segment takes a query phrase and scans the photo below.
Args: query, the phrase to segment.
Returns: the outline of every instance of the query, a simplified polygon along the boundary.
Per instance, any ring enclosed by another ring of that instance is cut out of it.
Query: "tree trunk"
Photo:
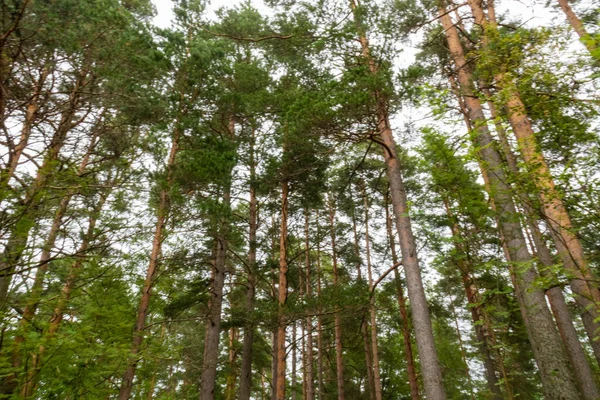
[[[369,329],[369,324],[367,318],[362,318],[360,330],[364,346],[365,362],[367,377],[367,388],[370,400],[375,400],[375,385],[373,369],[373,365],[371,351],[372,351],[368,333]],[[356,209],[354,203],[352,206],[352,220],[354,240],[353,247],[357,261],[356,265],[357,275],[357,281],[361,281],[361,258],[359,241],[356,218]]]
[[[282,188],[282,201],[281,212],[279,269],[278,312],[277,353],[277,369],[276,392],[276,400],[285,400],[286,382],[286,317],[285,312],[287,297],[287,274],[288,270],[287,255],[288,214],[288,207],[289,185],[288,180],[283,180],[281,184]]]
[[[428,398],[439,400],[445,400],[446,396],[442,381],[442,376],[434,341],[432,324],[422,281],[421,272],[417,256],[416,245],[412,230],[410,218],[408,214],[408,204],[395,142],[389,121],[388,108],[388,102],[378,90],[373,93],[377,103],[376,118],[380,143],[383,148],[387,174],[390,185],[390,190],[401,252],[405,271],[409,296],[413,313],[413,321],[421,364],[425,393]],[[362,50],[362,55],[372,75],[378,75],[378,69],[371,55],[368,39],[362,28],[362,24],[355,0],[351,0],[351,5],[356,23]]]
[[[49,68],[46,64],[40,71],[40,75],[35,84],[33,93],[26,106],[26,110],[20,137],[18,142],[14,148],[9,150],[7,166],[0,170],[0,201],[4,197],[3,193],[6,189],[18,166],[22,155],[27,145],[35,122],[38,116],[38,111],[41,105],[40,98],[44,85],[49,74]]]
[[[370,326],[373,367],[373,373],[375,397],[376,400],[382,400],[382,393],[377,339],[377,331],[375,307],[375,293],[372,269],[370,249],[369,224],[369,206],[366,191],[363,182],[362,191],[364,204],[365,238],[365,242],[366,258],[368,274],[369,288],[372,294],[370,298],[369,310],[370,312]]]
[[[139,361],[139,354],[143,340],[144,330],[149,309],[152,287],[156,276],[162,249],[162,243],[164,239],[164,230],[169,216],[170,208],[170,191],[173,181],[173,172],[179,147],[179,142],[181,133],[176,121],[171,147],[167,164],[167,188],[163,189],[160,194],[160,200],[157,211],[157,221],[155,227],[151,253],[137,313],[136,320],[134,327],[132,343],[130,351],[131,355],[128,361],[127,367],[122,379],[118,397],[119,400],[128,400],[131,396],[137,364]]]
[[[257,280],[256,275],[257,232],[258,228],[258,203],[256,195],[256,186],[255,182],[256,178],[255,143],[255,133],[253,130],[250,145],[250,191],[249,214],[249,239],[248,270],[246,300],[246,314],[249,319],[244,328],[244,335],[242,349],[242,360],[240,381],[239,400],[249,400],[251,395],[252,375],[252,366],[254,335],[254,306],[255,292]]]
[[[216,379],[218,362],[222,304],[223,300],[223,291],[225,280],[227,255],[228,251],[229,221],[228,215],[220,215],[215,227],[216,254],[213,266],[211,288],[211,298],[209,304],[209,313],[205,332],[203,361],[200,385],[200,400],[213,400],[215,396]],[[226,181],[223,188],[222,212],[227,214],[231,207],[231,185],[233,169],[230,169],[227,173]],[[226,140],[233,142],[235,138],[235,115],[230,115],[227,127]]]
[[[28,326],[33,320],[41,300],[45,276],[48,269],[48,265],[51,259],[51,252],[54,248],[65,215],[69,204],[72,198],[76,194],[75,190],[69,190],[66,195],[62,198],[56,211],[54,217],[48,236],[44,244],[40,258],[39,266],[37,270],[27,303],[24,309],[21,320],[19,322],[23,333],[16,336],[15,341],[15,348],[13,352],[12,364],[16,371],[21,364],[21,358],[20,347],[25,341],[25,337],[24,333],[28,331]],[[92,139],[89,147],[79,167],[78,175],[81,176],[87,168],[91,154],[96,144],[96,134]]]
[[[585,45],[587,49],[595,60],[600,60],[600,54],[598,54],[599,45],[586,30],[583,23],[568,4],[568,0],[558,0],[559,5],[566,16],[568,21],[580,38],[580,41]]]
[[[338,400],[345,400],[345,390],[343,368],[343,350],[342,343],[341,320],[339,312],[339,308],[336,304],[334,307],[334,322],[336,357],[337,388],[338,394]],[[333,276],[333,284],[336,291],[339,287],[338,279],[339,277],[338,270],[338,266],[336,242],[335,221],[335,206],[331,197],[328,202],[329,204],[329,214],[330,232],[332,252]]]
[[[317,378],[318,400],[324,400],[323,376],[324,372],[323,361],[323,350],[322,327],[322,309],[320,305],[318,306],[317,327]],[[321,278],[322,274],[321,267],[321,250],[320,245],[321,241],[317,239],[317,254],[316,258],[317,278],[317,298],[321,298]],[[319,221],[319,215],[317,210],[316,222],[317,224],[317,237],[320,238]]]
[[[492,347],[489,339],[484,330],[484,324],[483,311],[480,305],[480,301],[477,289],[471,276],[471,267],[468,262],[468,257],[462,244],[464,240],[464,236],[450,207],[448,200],[444,198],[443,200],[447,215],[452,222],[451,226],[453,244],[460,257],[456,261],[460,272],[473,323],[480,350],[483,360],[487,380],[488,388],[494,399],[503,399],[496,373],[496,368],[490,350]]]
[[[59,161],[59,154],[66,141],[67,135],[73,128],[81,123],[82,119],[74,122],[82,91],[89,82],[87,69],[83,69],[78,75],[75,84],[70,94],[67,109],[62,113],[61,118],[44,157],[42,164],[38,170],[36,177],[28,189],[19,211],[21,215],[10,231],[9,237],[5,245],[4,251],[0,259],[0,310],[6,306],[10,284],[15,270],[26,247],[30,230],[35,224],[38,214],[39,204],[43,202],[44,195],[43,190],[53,178],[53,174]]]
[[[225,398],[228,400],[235,400],[236,390],[237,372],[237,368],[236,363],[237,353],[235,347],[235,343],[237,340],[237,333],[235,327],[231,327],[229,334],[229,373],[227,379],[225,394]]]
[[[600,398],[600,392],[595,381],[593,373],[573,322],[561,287],[556,284],[549,288],[546,292],[557,326],[571,364],[578,367],[573,369],[573,373],[583,398],[587,400]],[[530,198],[520,190],[518,194],[521,201],[529,228],[541,267],[541,274],[547,278],[552,279],[551,268],[554,264],[553,258],[549,249],[537,224],[535,212],[530,204]],[[514,177],[519,177],[519,170],[516,158],[512,151],[505,132],[499,124],[497,129],[500,142],[510,170]],[[495,121],[498,117],[494,104],[489,104],[492,117]],[[486,96],[490,97],[488,92]]]
[[[57,331],[62,321],[78,276],[90,246],[94,238],[94,231],[102,209],[111,191],[107,190],[102,194],[89,219],[89,224],[86,232],[83,236],[83,240],[77,252],[78,258],[72,265],[68,276],[50,322],[48,330],[45,336],[46,343],[53,338]],[[27,373],[27,379],[21,388],[21,397],[26,398],[32,397],[35,393],[37,381],[37,376],[42,366],[42,358],[45,352],[45,346],[41,345],[38,350],[38,354],[32,358],[31,365]]]
[[[306,360],[304,372],[305,376],[305,392],[306,400],[314,400],[315,396],[313,372],[313,366],[314,362],[313,355],[312,318],[310,315],[306,317],[306,343],[305,356]],[[306,286],[305,295],[308,302],[310,302],[312,297],[311,274],[310,240],[309,231],[309,223],[310,215],[309,210],[306,210],[305,215],[305,272]]]
[[[471,134],[471,138],[481,160],[490,183],[490,195],[497,208],[499,227],[504,240],[504,244],[512,262],[520,265],[519,270],[514,273],[517,294],[522,312],[527,322],[530,340],[542,379],[545,394],[548,399],[578,399],[579,397],[568,367],[568,360],[562,349],[560,340],[542,291],[536,285],[537,276],[532,266],[532,262],[513,201],[501,160],[493,139],[487,127],[487,123],[480,102],[473,93],[472,80],[466,66],[466,62],[457,31],[445,9],[440,9],[440,15],[452,57],[457,69],[459,82],[470,120],[476,128]]]
[[[405,300],[398,268],[394,268],[394,272],[397,289],[397,297],[400,313],[405,357],[407,364],[407,372],[411,393],[411,400],[420,400],[418,381],[412,347],[411,336],[411,329]],[[392,225],[392,218],[389,212],[389,195],[386,195],[386,224],[387,232],[392,258],[393,265],[397,265],[399,261],[397,254]]]

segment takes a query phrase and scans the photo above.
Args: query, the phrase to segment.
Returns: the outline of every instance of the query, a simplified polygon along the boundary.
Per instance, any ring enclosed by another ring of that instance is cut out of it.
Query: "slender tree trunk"
[[[324,396],[323,377],[324,373],[323,360],[323,350],[322,327],[322,308],[320,303],[318,307],[317,326],[317,380],[318,400],[323,400]],[[320,246],[321,240],[319,225],[319,215],[317,210],[316,222],[317,224],[317,245],[316,265],[317,271],[317,298],[321,299],[321,278],[322,274],[321,267],[321,250]]]
[[[86,258],[86,254],[95,237],[94,232],[102,209],[111,191],[107,190],[101,196],[90,216],[87,231],[83,236],[83,240],[77,252],[78,257],[72,265],[68,276],[64,285],[59,299],[50,322],[48,330],[45,336],[45,341],[48,342],[54,337],[63,319],[65,311],[70,300],[71,294],[75,287],[76,282],[81,269]],[[29,370],[27,372],[27,378],[21,388],[21,398],[27,398],[34,396],[36,390],[37,376],[42,366],[42,359],[46,349],[43,345],[39,347],[37,355],[33,356]]]
[[[278,339],[277,341],[278,334],[277,327],[271,334],[272,338],[271,339],[272,359],[271,372],[271,400],[277,400],[276,395],[277,397],[277,389],[276,384],[277,386],[278,366]]]
[[[471,268],[469,264],[469,258],[462,244],[464,240],[464,236],[450,207],[448,200],[444,198],[443,200],[447,215],[452,222],[451,227],[453,238],[453,244],[459,254],[459,258],[456,261],[459,268],[473,323],[479,345],[480,352],[483,357],[484,366],[489,390],[494,399],[503,399],[496,373],[495,364],[490,351],[491,346],[490,341],[484,330],[484,324],[483,311],[480,305],[480,301],[477,289],[471,276]]]
[[[248,269],[246,300],[246,309],[248,320],[244,329],[244,334],[242,352],[242,359],[239,398],[241,400],[249,400],[251,395],[252,375],[252,366],[254,335],[254,317],[252,317],[254,310],[254,303],[256,284],[257,280],[256,275],[256,262],[258,219],[258,203],[256,195],[256,172],[255,149],[255,133],[254,130],[250,147],[250,192],[249,215],[249,240]]]
[[[237,332],[235,327],[231,327],[229,334],[229,369],[230,371],[227,377],[227,381],[225,393],[225,398],[228,400],[235,400],[236,393],[237,369],[236,363],[237,353],[235,347],[235,343],[237,340]]]
[[[457,31],[445,9],[440,9],[440,15],[452,57],[458,72],[458,79],[470,119],[476,129],[471,132],[471,137],[481,159],[490,183],[490,194],[497,208],[499,225],[506,248],[512,262],[520,265],[518,273],[514,273],[517,294],[523,314],[527,323],[530,340],[543,382],[544,392],[548,399],[578,399],[579,396],[568,367],[568,360],[562,349],[560,340],[542,291],[536,285],[537,276],[532,267],[532,263],[518,218],[499,153],[495,147],[495,143],[487,127],[485,117],[479,101],[473,94],[472,79],[466,67],[466,62]]]
[[[405,357],[407,364],[407,372],[411,393],[411,400],[420,400],[418,381],[412,348],[411,335],[411,329],[405,300],[400,275],[396,267],[394,271],[397,290],[397,299],[399,307],[401,319],[401,327],[402,331]],[[386,195],[386,224],[387,232],[392,258],[393,265],[397,265],[399,261],[397,254],[392,225],[392,218],[389,212],[389,195]]]
[[[375,400],[375,384],[371,351],[371,345],[368,334],[369,328],[369,324],[366,318],[362,318],[361,323],[361,333],[364,346],[365,359],[365,363],[367,375],[367,389],[371,400]],[[356,218],[356,208],[353,202],[352,207],[352,222],[354,239],[353,248],[355,254],[356,260],[357,279],[358,281],[362,280],[361,269],[361,258],[359,241]]]
[[[289,185],[288,180],[283,180],[281,184],[282,186],[282,199],[281,214],[280,237],[279,274],[278,302],[279,308],[277,342],[277,369],[276,392],[276,400],[285,400],[286,382],[286,317],[285,313],[287,297],[287,274],[288,270],[287,255],[288,214],[288,207]]]
[[[305,353],[306,357],[305,370],[305,392],[306,400],[314,400],[315,396],[313,370],[314,359],[313,358],[313,335],[312,318],[310,315],[306,317],[306,346]],[[309,210],[306,210],[305,215],[305,270],[306,286],[305,295],[308,302],[310,302],[312,297],[311,270],[310,243],[309,226],[310,214]]]
[[[56,211],[50,231],[42,249],[42,253],[40,257],[39,267],[37,270],[28,300],[19,323],[23,332],[28,331],[28,325],[32,322],[41,300],[45,276],[48,269],[48,265],[51,259],[51,253],[54,248],[65,215],[69,204],[72,198],[76,194],[75,190],[69,190],[62,199]],[[12,364],[16,371],[21,364],[21,356],[20,347],[25,342],[25,338],[24,334],[19,334],[15,339],[15,348],[13,351]],[[96,144],[96,136],[94,136],[86,153],[84,156],[79,168],[78,175],[81,176],[87,168],[91,154]]]
[[[28,144],[33,127],[37,119],[41,103],[40,99],[43,88],[50,71],[47,65],[41,68],[39,77],[36,82],[34,88],[33,93],[26,106],[25,116],[19,140],[13,149],[9,152],[7,165],[0,172],[0,201],[3,197],[3,191],[6,189],[18,166],[23,152]]]
[[[586,400],[600,398],[600,393],[585,352],[580,342],[579,337],[574,325],[561,287],[557,283],[546,291],[547,296],[563,342],[572,365],[579,367],[573,369],[573,373],[581,393]],[[530,200],[525,193],[519,191],[518,195],[527,218],[527,222],[541,267],[541,274],[547,278],[552,279],[552,274],[550,270],[554,263],[552,255],[546,244],[542,234],[537,224],[535,212],[530,204]],[[504,129],[498,124],[496,128],[505,157],[510,171],[515,177],[519,177],[519,170],[517,162],[509,143]],[[489,107],[493,119],[497,120],[498,116],[494,104],[490,102]]]
[[[292,368],[291,385],[292,391],[291,396],[292,400],[297,400],[297,392],[296,388],[297,384],[297,348],[296,344],[297,340],[297,327],[295,321],[292,325]]]
[[[160,200],[157,211],[157,221],[155,227],[151,253],[147,271],[138,308],[131,347],[130,351],[131,355],[128,361],[127,367],[122,379],[121,385],[118,396],[119,400],[128,400],[131,396],[137,364],[139,361],[139,354],[143,340],[144,332],[152,293],[152,289],[159,265],[162,249],[162,243],[164,239],[164,231],[169,216],[170,208],[170,191],[173,181],[173,172],[179,147],[180,133],[178,122],[176,122],[171,147],[167,164],[167,188],[163,189],[160,194]]]
[[[436,350],[431,319],[425,295],[417,253],[408,210],[408,206],[405,189],[393,134],[389,121],[388,102],[379,91],[375,91],[374,96],[377,102],[377,124],[379,137],[383,150],[396,224],[406,277],[409,296],[413,313],[413,322],[421,364],[425,393],[428,398],[439,400],[447,399],[442,380],[442,375]],[[379,71],[376,64],[371,55],[368,39],[365,34],[355,0],[351,0],[351,7],[354,14],[362,50],[362,55],[372,75],[377,75]]]
[[[365,211],[364,219],[365,221],[365,242],[366,258],[368,274],[369,288],[372,293],[370,300],[369,310],[370,312],[370,324],[371,342],[373,362],[373,374],[375,394],[375,400],[382,400],[382,393],[377,339],[377,329],[375,307],[375,293],[372,269],[370,249],[369,224],[369,206],[366,191],[363,183],[362,191]]]
[[[454,324],[455,322],[455,328],[459,344],[459,348],[461,353],[461,357],[465,368],[465,374],[466,378],[469,383],[470,390],[472,399],[475,400],[475,397],[473,391],[473,383],[471,378],[470,371],[468,364],[467,356],[459,325],[458,318],[452,299],[450,297],[449,301],[450,309],[453,319]]]
[[[38,214],[39,205],[44,199],[44,189],[52,179],[59,160],[59,153],[64,145],[69,132],[83,121],[82,119],[74,121],[80,102],[82,91],[90,81],[87,79],[88,69],[83,69],[79,74],[69,97],[67,109],[62,113],[61,118],[44,157],[42,164],[38,170],[36,177],[28,189],[21,206],[21,216],[11,229],[3,253],[0,257],[0,310],[6,306],[9,287],[15,270],[26,247],[30,230],[35,224]]]
[[[339,307],[335,306],[334,318],[334,322],[336,357],[337,388],[338,394],[337,399],[341,400],[345,399],[345,389],[342,340],[341,323],[341,318],[339,312]],[[332,252],[333,276],[333,283],[335,290],[339,290],[339,278],[337,254],[335,224],[335,206],[331,197],[328,202],[329,208],[329,214],[330,232]]]
[[[596,60],[600,60],[600,54],[598,54],[598,50],[600,45],[594,40],[592,36],[588,34],[583,23],[569,5],[568,0],[557,0],[560,7],[566,16],[568,21],[574,30],[580,38],[580,41],[585,45],[587,49],[590,53]]]

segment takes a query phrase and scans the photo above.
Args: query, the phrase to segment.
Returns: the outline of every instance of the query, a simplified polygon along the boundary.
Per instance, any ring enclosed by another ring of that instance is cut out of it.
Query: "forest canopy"
[[[2,0],[0,8],[0,399],[260,399],[283,400],[509,399],[600,400],[600,6],[589,0],[518,3],[513,0],[270,0],[212,4],[204,0],[159,0],[173,9],[169,25],[151,0]]]

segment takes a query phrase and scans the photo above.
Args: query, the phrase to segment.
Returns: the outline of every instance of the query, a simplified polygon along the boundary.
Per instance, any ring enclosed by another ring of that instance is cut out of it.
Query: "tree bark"
[[[440,11],[440,16],[452,57],[458,72],[458,79],[470,120],[476,129],[471,132],[471,138],[481,160],[490,183],[490,195],[497,208],[499,226],[506,249],[509,254],[514,274],[517,294],[522,312],[527,322],[530,340],[543,383],[545,396],[549,399],[578,399],[579,396],[568,367],[568,360],[562,349],[560,340],[542,291],[536,285],[537,276],[532,266],[532,260],[524,237],[500,156],[496,148],[495,143],[487,127],[487,122],[479,101],[474,94],[471,76],[467,70],[464,54],[457,30],[443,7]],[[514,263],[518,263],[519,267],[518,271],[514,271],[515,267]]]
[[[242,349],[242,359],[239,396],[239,400],[249,400],[251,395],[252,375],[252,366],[254,335],[254,317],[253,319],[255,293],[257,280],[256,275],[257,229],[258,231],[258,204],[256,192],[255,132],[253,131],[250,146],[250,191],[249,214],[249,239],[248,270],[246,300],[246,309],[248,320],[244,329],[244,335]]]
[[[323,374],[324,376],[323,355],[322,321],[322,309],[319,303],[318,309],[317,324],[317,380],[318,400],[324,400]],[[320,245],[321,241],[317,240],[316,270],[317,276],[317,298],[321,298],[321,278],[322,274],[321,265],[321,250]],[[317,237],[320,238],[319,219],[319,215],[317,210],[316,222],[317,226]]]
[[[600,60],[600,54],[598,54],[599,44],[589,34],[586,30],[583,23],[569,5],[568,0],[558,0],[559,5],[562,10],[566,16],[568,21],[572,27],[579,37],[581,42],[583,43],[592,56],[595,60]]]
[[[287,274],[288,270],[287,255],[288,214],[288,207],[289,185],[288,181],[284,179],[281,184],[282,190],[280,237],[279,272],[278,305],[278,315],[277,348],[277,369],[276,392],[276,400],[285,400],[286,384],[286,317],[285,312],[287,297]]]
[[[411,400],[420,400],[418,381],[412,348],[411,335],[411,329],[405,300],[400,275],[398,268],[394,268],[394,272],[397,289],[397,297],[400,313],[405,357],[407,364],[407,372],[411,393]],[[397,265],[399,261],[396,248],[392,225],[392,218],[389,212],[389,195],[386,195],[386,224],[387,232],[392,258],[393,265]]]
[[[21,216],[12,228],[0,260],[0,310],[6,306],[10,284],[15,270],[26,247],[30,231],[34,225],[38,216],[38,209],[44,197],[43,190],[53,178],[53,174],[59,161],[59,154],[66,141],[67,135],[73,128],[81,123],[82,119],[74,121],[81,99],[82,91],[90,81],[88,77],[89,70],[85,67],[77,76],[74,86],[69,95],[68,105],[62,114],[60,121],[52,138],[41,165],[37,172],[36,177],[28,189],[20,207]]]
[[[54,310],[45,338],[47,342],[54,337],[63,319],[65,311],[69,303],[71,294],[75,287],[79,273],[82,267],[91,244],[94,239],[94,231],[102,209],[111,191],[107,190],[101,195],[99,200],[91,214],[86,232],[83,236],[83,240],[77,252],[78,257],[71,267],[58,302]],[[21,398],[30,398],[35,394],[37,381],[37,376],[42,366],[42,359],[46,349],[43,345],[38,348],[38,354],[32,358],[31,365],[26,375],[27,377],[21,388]]]
[[[468,257],[462,243],[464,240],[464,236],[451,209],[447,199],[443,199],[447,215],[452,222],[450,227],[452,232],[454,246],[459,254],[459,258],[456,260],[461,276],[473,323],[480,350],[483,360],[489,390],[494,399],[503,399],[496,373],[495,364],[490,351],[491,346],[490,341],[484,330],[484,324],[483,311],[480,305],[480,300],[477,289],[471,275],[471,268],[468,262]]]
[[[425,393],[428,398],[439,400],[446,400],[446,394],[443,386],[441,370],[436,350],[431,319],[424,290],[419,263],[417,256],[415,240],[412,231],[411,222],[408,213],[408,206],[402,174],[392,130],[389,122],[388,101],[377,91],[373,94],[377,102],[377,125],[380,142],[383,149],[395,219],[406,277],[409,296],[413,313],[413,321],[421,364]],[[351,0],[351,7],[353,11],[362,50],[362,55],[372,75],[378,75],[378,69],[371,55],[369,43],[362,25],[355,0]]]
[[[585,352],[579,340],[578,334],[574,325],[561,287],[556,283],[545,292],[558,327],[559,332],[572,365],[578,367],[573,369],[573,373],[583,398],[587,400],[600,398],[600,393]],[[533,242],[534,247],[537,251],[538,260],[541,265],[541,275],[552,280],[551,268],[554,264],[552,255],[537,224],[535,212],[530,204],[530,200],[525,193],[519,191],[518,195],[521,201]],[[513,153],[504,130],[499,123],[496,128],[509,169],[515,178],[519,176],[519,170],[515,155]],[[498,117],[494,104],[490,102],[489,106],[492,117],[495,121]]]
[[[227,215],[222,215],[218,218],[215,235],[216,254],[213,266],[211,288],[211,299],[209,303],[209,313],[206,325],[202,371],[200,385],[200,400],[213,400],[215,396],[216,379],[218,362],[221,315],[223,299],[223,291],[225,280],[227,256],[229,244],[229,219]],[[222,208],[226,214],[231,209],[231,191],[232,169],[229,169],[223,189]],[[228,140],[233,142],[235,138],[235,118],[232,114],[229,118],[226,135]]]
[[[314,359],[313,354],[313,333],[312,318],[310,315],[306,317],[306,346],[305,353],[306,357],[305,370],[305,390],[306,400],[314,400],[315,396],[313,370]],[[310,242],[309,227],[310,213],[307,209],[305,215],[305,272],[306,286],[305,295],[308,302],[310,302],[312,297],[311,270]]]
[[[365,188],[363,182],[362,190],[364,206],[365,236],[365,246],[368,275],[369,288],[372,293],[369,306],[370,318],[371,347],[373,364],[373,374],[375,398],[377,400],[382,400],[382,393],[377,339],[377,329],[375,307],[375,292],[371,260],[370,248],[369,225],[369,205]]]
[[[334,315],[334,322],[336,357],[336,379],[338,395],[337,396],[338,400],[344,400],[345,398],[343,355],[341,323],[341,318],[339,312],[339,307],[335,306]],[[330,232],[332,252],[333,276],[333,284],[335,289],[337,290],[339,286],[338,277],[338,266],[336,242],[335,223],[335,206],[332,199],[329,199],[329,214]]]
[[[143,340],[145,326],[152,294],[152,289],[159,265],[162,249],[162,243],[164,239],[164,230],[169,216],[170,208],[170,191],[173,181],[173,172],[175,165],[181,133],[177,122],[176,121],[171,147],[167,164],[167,187],[160,192],[160,200],[157,211],[157,217],[149,263],[143,287],[133,332],[133,337],[130,351],[131,355],[128,361],[127,367],[122,379],[118,397],[119,400],[128,400],[131,396],[137,364],[139,361],[139,354]]]

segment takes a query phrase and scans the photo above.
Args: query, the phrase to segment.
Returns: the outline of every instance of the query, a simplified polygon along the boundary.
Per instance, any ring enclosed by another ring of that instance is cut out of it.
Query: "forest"
[[[422,399],[599,400],[600,391],[600,6],[592,0],[464,0],[264,0],[210,4],[205,0],[171,0],[172,22],[163,28],[156,24],[156,5],[150,0],[1,0],[0,17],[0,399],[273,400],[383,400]]]

